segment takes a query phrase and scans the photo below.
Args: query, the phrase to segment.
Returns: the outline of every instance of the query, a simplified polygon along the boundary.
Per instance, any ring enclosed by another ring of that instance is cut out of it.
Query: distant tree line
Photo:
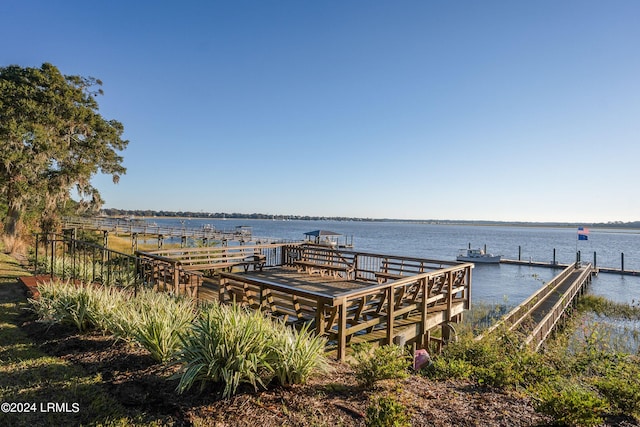
[[[241,219],[296,220],[325,220],[348,221],[380,221],[370,218],[338,217],[298,215],[279,215],[255,213],[250,214],[242,213],[210,213],[200,212],[178,211],[132,210],[127,210],[111,208],[106,208],[101,210],[102,214],[115,217],[120,216],[158,217],[173,217],[196,218],[225,219]]]
[[[577,223],[555,222],[514,222],[479,220],[407,220],[388,218],[380,218],[336,217],[300,215],[278,215],[258,213],[219,213],[176,211],[134,210],[129,210],[110,208],[101,209],[103,215],[116,217],[121,216],[160,217],[202,218],[219,219],[238,219],[313,220],[358,221],[376,221],[383,222],[387,221],[455,225],[500,225],[523,226],[569,227],[580,226],[608,228],[640,228],[640,221],[627,222],[617,221],[602,223]]]

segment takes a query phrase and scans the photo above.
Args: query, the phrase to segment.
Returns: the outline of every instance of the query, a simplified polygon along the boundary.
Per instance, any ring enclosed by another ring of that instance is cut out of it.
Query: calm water
[[[487,251],[511,259],[518,259],[519,247],[522,260],[552,261],[555,248],[556,260],[561,263],[575,262],[576,250],[581,251],[583,261],[593,262],[595,251],[597,266],[619,268],[623,252],[625,270],[640,270],[640,232],[636,230],[630,231],[591,229],[588,241],[577,241],[577,229],[573,228],[438,225],[396,222],[370,222],[235,220],[186,219],[184,226],[191,228],[200,228],[207,223],[220,230],[229,230],[241,225],[253,227],[253,237],[293,240],[302,240],[305,232],[321,229],[331,230],[353,237],[355,249],[361,251],[447,260],[454,260],[460,248],[487,246]],[[558,274],[559,270],[538,267],[503,265],[477,265],[473,271],[472,288],[472,302],[498,303],[513,306],[519,304],[543,284]],[[611,274],[601,274],[592,281],[590,292],[619,302],[640,304],[640,277]],[[159,226],[182,226],[180,220],[153,218]]]

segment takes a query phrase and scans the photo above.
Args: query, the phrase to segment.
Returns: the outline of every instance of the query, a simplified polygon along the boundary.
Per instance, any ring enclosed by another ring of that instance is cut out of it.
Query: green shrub
[[[603,420],[602,416],[605,414],[608,409],[607,403],[596,391],[574,381],[566,380],[554,380],[538,385],[534,394],[536,411],[552,416],[558,422],[573,426],[595,426],[601,424]]]
[[[39,321],[50,324],[54,323],[58,323],[58,321],[55,308],[57,291],[61,288],[52,281],[48,281],[38,285],[38,290],[40,294],[39,298],[35,299],[28,299],[31,305],[31,309],[36,315]]]
[[[594,383],[595,387],[605,396],[611,405],[618,410],[619,414],[630,415],[640,420],[640,367],[638,358],[630,358],[621,362],[607,372],[604,376],[595,378]]]
[[[128,302],[132,296],[128,293],[116,288],[105,286],[91,287],[96,302],[95,309],[92,320],[97,329],[105,333],[114,333],[111,329],[112,325],[116,323],[122,307]]]
[[[179,334],[184,333],[189,327],[195,315],[193,304],[190,300],[148,290],[141,290],[135,298],[125,290],[103,286],[78,286],[65,282],[52,281],[39,286],[40,299],[31,301],[33,309],[41,320],[51,323],[66,323],[74,325],[80,332],[96,327],[103,332],[108,332],[119,338],[135,341],[150,352],[154,359],[161,362],[169,360],[180,344]]]
[[[273,361],[273,354],[270,350],[270,343],[272,336],[272,326],[268,319],[259,312],[249,312],[238,306],[221,306],[211,305],[195,323],[191,333],[187,335],[183,343],[183,348],[177,359],[187,364],[178,386],[180,392],[190,388],[194,382],[199,381],[203,387],[206,382],[212,381],[224,383],[223,397],[227,398],[236,393],[238,386],[243,383],[250,384],[257,390],[258,386],[264,387],[272,378],[274,370],[271,365]]]
[[[357,382],[366,387],[370,387],[377,381],[387,379],[406,378],[408,375],[408,368],[411,363],[410,359],[406,351],[403,347],[395,345],[386,345],[373,348],[368,344],[353,345],[355,362],[354,365]]]
[[[94,320],[97,316],[97,299],[92,289],[79,285],[77,286],[67,281],[59,281],[54,280],[39,285],[40,297],[38,300],[31,300],[33,309],[38,315],[40,320],[50,323],[56,323],[71,324],[81,332],[83,332],[95,326]]]
[[[403,404],[397,401],[393,397],[388,396],[375,399],[366,409],[366,414],[365,423],[367,427],[410,427],[410,417],[406,408]]]
[[[458,359],[448,359],[441,357],[436,357],[430,365],[422,370],[423,373],[430,378],[439,380],[454,379],[468,379],[473,375],[474,367],[469,362]]]
[[[479,384],[502,388],[509,387],[525,386],[547,377],[552,374],[552,367],[547,364],[541,355],[522,347],[520,339],[516,334],[506,331],[497,331],[477,341],[471,335],[465,335],[460,339],[445,346],[441,354],[434,357],[432,365],[422,371],[431,378],[438,379],[456,378],[461,379],[476,379]]]

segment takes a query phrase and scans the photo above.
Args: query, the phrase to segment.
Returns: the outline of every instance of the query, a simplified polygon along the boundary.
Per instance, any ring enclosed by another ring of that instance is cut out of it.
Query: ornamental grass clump
[[[283,385],[305,382],[312,374],[326,368],[327,364],[324,354],[324,339],[315,337],[305,328],[299,332],[294,331],[283,324],[273,321],[260,312],[250,312],[238,305],[222,306],[212,304],[204,308],[188,333],[181,337],[182,348],[178,354],[178,362],[183,364],[177,389],[181,394],[198,383],[201,390],[209,383],[223,383],[222,398],[227,398],[237,393],[239,386],[243,384],[251,385],[256,391],[259,387],[265,388],[274,379]]]
[[[58,322],[55,306],[56,304],[56,296],[60,290],[62,288],[52,281],[47,281],[38,285],[39,298],[35,299],[28,299],[31,305],[31,309],[36,315],[40,322],[51,324]]]
[[[223,397],[227,398],[235,394],[240,384],[250,384],[256,391],[259,386],[265,387],[272,377],[274,372],[272,365],[275,353],[270,349],[273,338],[273,327],[269,320],[260,312],[248,312],[239,306],[219,306],[214,304],[205,308],[194,324],[190,332],[182,338],[182,349],[178,354],[178,361],[185,364],[177,389],[180,394],[199,382],[201,390],[210,382],[219,382],[224,384]]]
[[[196,315],[193,303],[190,299],[157,292],[147,289],[140,290],[136,296],[124,289],[105,286],[77,286],[68,282],[53,281],[39,285],[40,296],[39,300],[31,300],[32,306],[41,321],[52,323],[65,323],[74,325],[80,332],[95,328],[103,332],[110,333],[117,339],[124,339],[138,344],[147,350],[156,361],[163,362],[169,361],[181,344],[179,336],[187,331]]]
[[[139,291],[137,297],[128,301],[126,310],[130,313],[129,317],[120,324],[121,331],[131,336],[137,343],[150,352],[155,361],[164,362],[169,361],[180,347],[180,335],[187,332],[195,316],[195,311],[193,303],[190,299],[182,297],[174,297],[170,294],[160,293],[148,289]]]
[[[40,320],[50,323],[60,323],[72,325],[82,332],[94,327],[98,311],[97,307],[98,301],[92,289],[81,285],[76,286],[68,281],[58,281],[53,280],[39,285],[40,299],[31,301],[33,309],[38,315]]]
[[[299,331],[295,329],[289,328],[283,324],[279,324],[277,329],[281,329],[281,333],[277,333],[274,338],[274,350],[277,356],[273,365],[275,377],[281,385],[304,384],[314,372],[326,372],[329,368],[328,361],[325,356],[324,351],[326,344],[326,338],[314,335],[310,328],[309,324],[304,325]]]

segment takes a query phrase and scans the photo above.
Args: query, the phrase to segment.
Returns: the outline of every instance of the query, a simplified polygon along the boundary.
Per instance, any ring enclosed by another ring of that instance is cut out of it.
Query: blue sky
[[[128,171],[115,186],[107,176],[94,179],[109,208],[417,219],[476,219],[530,221],[640,221],[640,140],[640,2],[634,1],[256,1],[113,1],[105,2],[4,0],[0,17],[0,65],[34,66],[50,61],[65,74],[100,77],[105,95],[98,99],[102,116],[123,122],[129,146],[123,153]]]

